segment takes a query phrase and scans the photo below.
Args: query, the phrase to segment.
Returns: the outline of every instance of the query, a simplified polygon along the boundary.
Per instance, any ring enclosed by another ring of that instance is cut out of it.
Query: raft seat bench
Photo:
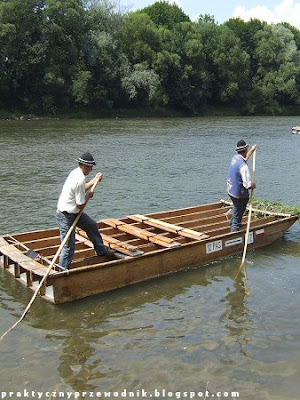
[[[123,232],[125,232],[131,235],[147,241],[158,245],[162,247],[169,248],[180,247],[182,244],[168,237],[148,231],[126,223],[120,220],[112,218],[107,218],[109,219],[102,220],[102,222]]]
[[[184,228],[183,226],[171,224],[167,222],[158,219],[150,218],[144,215],[139,214],[129,216],[130,220],[131,219],[138,222],[141,222],[147,225],[164,230],[168,232],[175,233],[181,236],[183,236],[190,239],[197,240],[203,240],[209,238],[209,235],[205,234],[206,233],[196,231],[188,228]]]

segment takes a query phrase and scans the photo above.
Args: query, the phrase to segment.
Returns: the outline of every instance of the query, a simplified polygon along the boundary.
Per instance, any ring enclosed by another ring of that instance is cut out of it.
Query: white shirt
[[[247,164],[243,164],[240,168],[240,172],[243,183],[243,186],[247,189],[249,189],[251,186],[251,180],[249,168]]]
[[[65,211],[69,213],[77,214],[80,210],[76,205],[82,205],[86,202],[85,193],[85,176],[82,171],[80,167],[79,167],[71,171],[65,182],[63,186],[62,191],[58,200],[57,209],[61,212]]]

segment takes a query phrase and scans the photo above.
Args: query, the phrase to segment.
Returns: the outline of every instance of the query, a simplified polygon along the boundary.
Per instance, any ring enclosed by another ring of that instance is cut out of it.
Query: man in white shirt
[[[71,171],[64,184],[57,205],[57,212],[56,216],[60,232],[61,242],[65,237],[80,211],[84,208],[86,204],[93,194],[90,190],[94,184],[102,180],[102,175],[99,171],[91,181],[86,182],[86,176],[91,172],[94,165],[96,164],[92,155],[86,151],[78,160],[78,167]],[[97,223],[85,213],[83,211],[76,226],[84,230],[93,244],[96,252],[98,256],[107,255],[112,255],[112,251],[105,247],[101,236],[99,232]],[[60,255],[59,262],[61,267],[68,269],[72,261],[75,249],[75,228],[69,238]]]
[[[256,145],[253,146],[248,153],[248,145],[243,139],[237,142],[236,150],[237,154],[232,158],[229,169],[227,180],[227,191],[233,203],[231,223],[230,221],[231,231],[236,231],[240,230],[242,218],[249,200],[249,189],[253,189],[256,187],[255,182],[251,182],[250,172],[247,163],[248,159],[256,149]]]

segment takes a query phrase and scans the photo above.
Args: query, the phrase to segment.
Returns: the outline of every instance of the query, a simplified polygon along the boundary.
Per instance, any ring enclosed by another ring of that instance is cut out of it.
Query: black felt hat
[[[244,151],[247,150],[248,146],[244,140],[239,140],[237,143],[237,145],[235,150],[239,153]]]
[[[81,164],[88,165],[86,166],[91,166],[96,165],[96,162],[95,162],[93,157],[89,152],[85,152],[81,157],[76,160]]]

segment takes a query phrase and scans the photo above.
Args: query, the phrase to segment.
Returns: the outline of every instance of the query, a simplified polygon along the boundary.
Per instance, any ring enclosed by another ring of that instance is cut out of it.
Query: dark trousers
[[[78,227],[86,232],[90,240],[93,244],[97,255],[104,255],[107,250],[103,243],[102,237],[99,232],[97,223],[85,213],[82,213],[77,224]],[[65,268],[69,268],[72,261],[75,250],[75,228],[71,234],[68,240],[62,250],[60,255],[59,262],[60,265]],[[61,241],[63,241],[65,237],[76,218],[78,214],[62,213],[60,212],[56,214],[56,217],[60,232]]]
[[[249,200],[249,197],[239,199],[231,197],[231,199],[233,203],[232,213],[232,217],[230,222],[231,230],[232,232],[239,231],[240,227],[241,227],[242,223],[241,223],[243,215],[246,209],[247,204]]]

